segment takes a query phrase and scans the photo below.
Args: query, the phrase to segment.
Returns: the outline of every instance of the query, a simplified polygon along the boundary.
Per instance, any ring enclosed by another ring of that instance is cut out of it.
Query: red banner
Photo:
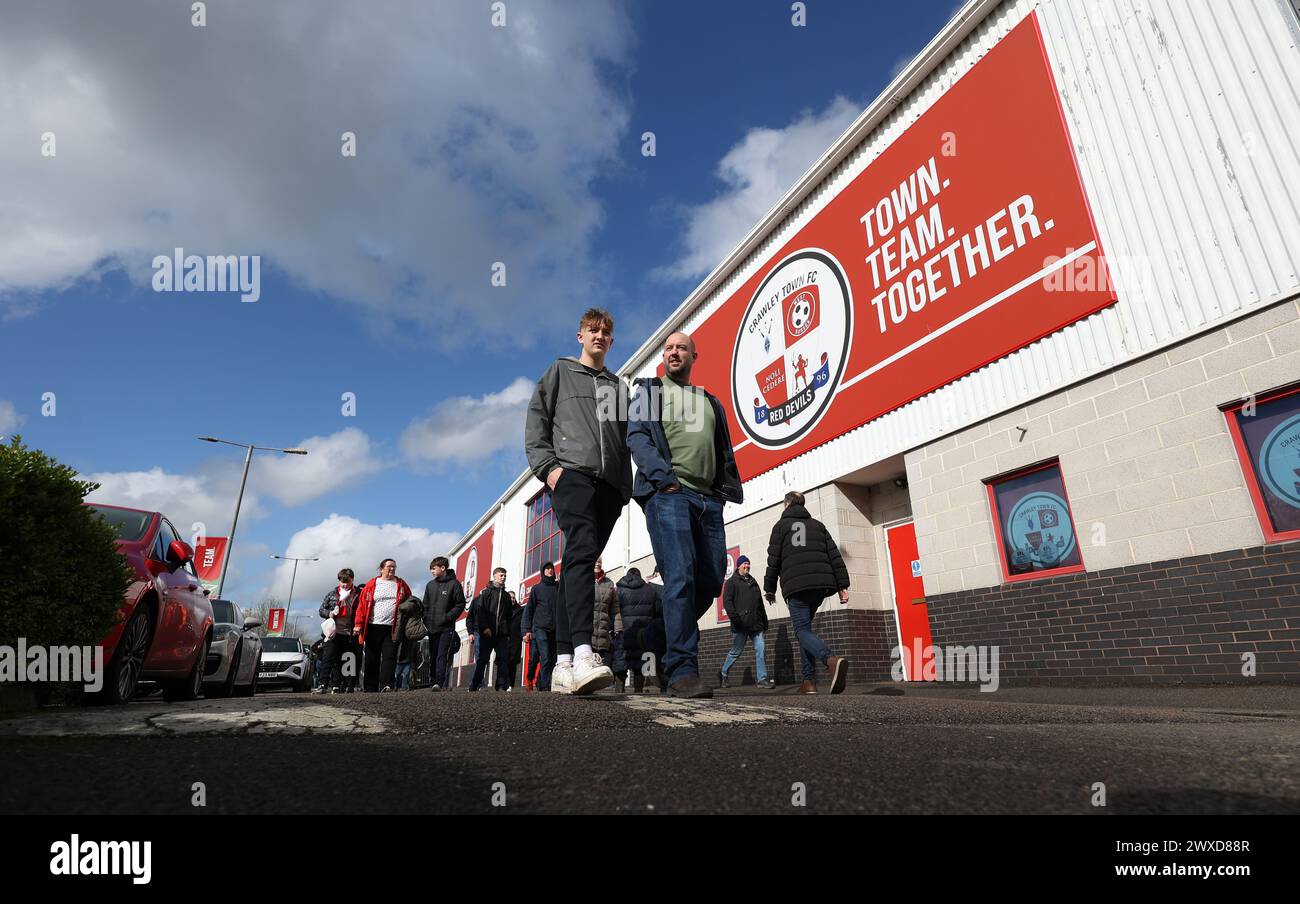
[[[278,608],[272,608],[268,610],[267,623],[267,635],[278,635],[284,630],[285,624],[286,609]]]
[[[469,548],[458,557],[456,563],[457,577],[461,580],[467,603],[491,581],[494,527],[489,527],[477,538]]]
[[[742,478],[747,480],[1115,302],[1035,15],[1030,14],[821,209],[693,334],[702,353],[692,378],[724,401]]]
[[[202,585],[214,593],[219,583],[221,571],[227,548],[228,539],[224,537],[209,537],[195,547],[194,564],[199,578]]]

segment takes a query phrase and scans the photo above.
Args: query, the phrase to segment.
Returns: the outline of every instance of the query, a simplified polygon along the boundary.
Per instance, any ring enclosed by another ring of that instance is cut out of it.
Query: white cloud
[[[756,128],[748,132],[721,160],[715,172],[726,188],[718,197],[706,203],[685,208],[684,252],[676,261],[653,272],[660,279],[696,279],[710,273],[861,113],[862,105],[838,96],[821,112],[805,111],[784,129]]]
[[[303,439],[297,446],[309,450],[306,456],[274,453],[256,453],[250,481],[263,493],[288,506],[296,506],[341,488],[347,488],[384,467],[372,453],[370,439],[364,431],[352,426],[329,436],[316,436]]]
[[[888,77],[891,82],[896,77],[915,59],[916,54],[912,53],[901,56],[895,62],[891,68]]]
[[[627,11],[616,3],[549,0],[510,4],[507,28],[493,28],[486,4],[321,0],[209,5],[207,27],[191,26],[189,4],[45,2],[7,6],[0,43],[0,118],[13,140],[0,143],[0,167],[7,176],[0,228],[0,309],[30,310],[34,294],[123,268],[137,285],[148,286],[152,258],[181,245],[190,254],[262,254],[264,283],[282,278],[380,314],[366,322],[392,328],[408,321],[453,331],[461,324],[510,322],[525,309],[569,308],[590,294],[589,240],[604,216],[590,186],[617,161],[630,113],[618,73],[630,57],[631,30]],[[500,260],[508,266],[506,288],[490,288],[491,266]],[[356,133],[356,157],[340,154],[343,132]],[[57,155],[42,156],[42,135],[53,132]],[[274,285],[264,285],[260,304],[275,304]],[[513,341],[529,342],[530,331],[510,331]]]
[[[450,463],[465,465],[480,463],[504,448],[522,453],[524,425],[527,406],[536,385],[535,380],[519,377],[501,391],[480,396],[458,396],[445,399],[423,416],[413,419],[400,437],[400,447],[407,459],[414,463],[441,466]]]
[[[208,468],[192,474],[174,473],[155,467],[147,471],[90,473],[79,476],[102,485],[86,497],[87,501],[162,512],[188,542],[195,524],[202,524],[208,535],[222,536],[228,532],[238,489],[239,472],[230,468]],[[266,513],[255,493],[245,492],[240,517],[242,521],[263,517]]]
[[[169,472],[158,466],[146,471],[89,473],[80,477],[102,484],[87,500],[163,512],[188,540],[193,523],[203,522],[209,535],[221,536],[228,532],[244,464],[237,457],[208,459],[190,473]],[[307,438],[297,445],[309,449],[308,456],[255,452],[240,512],[241,522],[266,516],[268,499],[290,507],[300,505],[339,489],[348,489],[383,466],[372,454],[370,440],[362,430],[352,427],[329,436]]]
[[[379,561],[391,557],[398,562],[398,573],[419,595],[429,578],[428,563],[435,556],[446,555],[460,537],[458,533],[440,532],[397,524],[368,524],[349,516],[332,514],[318,524],[297,531],[289,541],[284,556],[319,557],[319,562],[299,562],[296,579],[293,583],[295,608],[308,603],[314,608],[335,583],[338,570],[344,566],[354,569],[358,583],[363,583],[377,574]],[[293,572],[292,562],[282,562],[276,569],[270,584],[256,597],[260,600],[271,593],[287,601]]]
[[[13,430],[24,420],[23,416],[19,415],[14,405],[10,401],[0,400],[0,437]]]

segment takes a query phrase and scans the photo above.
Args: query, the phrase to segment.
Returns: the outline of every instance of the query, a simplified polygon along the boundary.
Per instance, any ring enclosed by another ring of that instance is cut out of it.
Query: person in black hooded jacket
[[[466,606],[464,591],[454,569],[449,568],[449,561],[446,557],[438,556],[431,561],[430,568],[433,578],[426,586],[424,592],[424,604],[425,622],[430,634],[430,654],[434,661],[431,690],[437,691],[447,687],[452,656],[448,652],[456,629],[456,623]]]
[[[624,629],[622,637],[626,664],[633,674],[634,691],[640,693],[644,689],[643,658],[646,651],[637,646],[642,636],[642,630],[655,621],[663,621],[660,585],[647,583],[642,577],[638,568],[633,567],[616,583]]]
[[[530,656],[541,665],[537,684],[538,691],[549,691],[551,675],[556,659],[556,648],[554,642],[554,613],[559,590],[553,563],[547,562],[542,565],[540,582],[531,589],[521,628],[525,639],[532,644]]]
[[[847,678],[848,660],[834,654],[812,630],[812,619],[821,603],[828,597],[838,593],[841,603],[848,600],[849,576],[838,547],[824,525],[809,514],[802,494],[793,491],[786,494],[783,513],[771,533],[768,550],[768,566],[764,581],[764,592],[768,603],[774,601],[778,580],[801,648],[803,681],[799,693],[816,693],[816,662],[824,662],[831,674],[831,694],[843,692]]]

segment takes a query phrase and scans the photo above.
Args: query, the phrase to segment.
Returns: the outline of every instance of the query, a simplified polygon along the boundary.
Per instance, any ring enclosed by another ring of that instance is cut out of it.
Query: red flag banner
[[[201,584],[215,594],[219,581],[222,568],[227,550],[228,538],[222,537],[209,537],[195,547],[194,562]]]

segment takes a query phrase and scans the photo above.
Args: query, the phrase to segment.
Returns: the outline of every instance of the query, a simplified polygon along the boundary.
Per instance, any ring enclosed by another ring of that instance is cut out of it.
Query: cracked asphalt
[[[203,782],[207,813],[336,813],[349,795],[368,813],[379,799],[384,813],[1037,813],[1130,814],[1300,813],[1300,687],[1105,689],[1005,688],[994,694],[944,687],[864,686],[844,695],[807,697],[746,687],[722,692],[712,701],[675,701],[663,697],[601,694],[586,699],[543,694],[452,691],[333,696],[273,693],[251,699],[169,704],[148,698],[125,707],[52,709],[0,719],[5,766],[0,784],[0,813],[193,813],[194,783]],[[1105,784],[1106,806],[1093,806],[1097,781]]]

